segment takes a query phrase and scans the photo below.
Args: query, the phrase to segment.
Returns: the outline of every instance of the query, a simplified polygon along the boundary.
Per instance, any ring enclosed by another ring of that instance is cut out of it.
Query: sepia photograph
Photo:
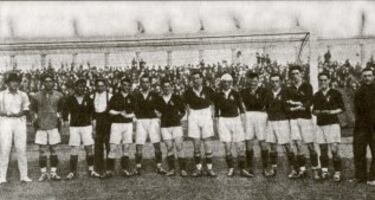
[[[375,1],[293,1],[277,0],[231,1],[166,1],[0,1],[0,200],[104,200],[111,199],[152,200],[375,200]]]

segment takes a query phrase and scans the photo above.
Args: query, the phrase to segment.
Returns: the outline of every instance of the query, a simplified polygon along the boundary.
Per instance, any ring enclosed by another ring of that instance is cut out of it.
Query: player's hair
[[[299,70],[297,71],[302,72],[302,68],[298,65],[291,65],[289,68],[289,73],[290,73],[295,70]]]
[[[278,73],[272,73],[272,75],[271,73],[269,78],[271,81],[271,78],[275,77],[279,77],[280,80],[282,80],[282,76]]]
[[[161,86],[162,86],[166,83],[170,83],[171,84],[172,83],[171,79],[167,78],[163,78],[161,81]]]
[[[41,83],[42,82],[45,82],[46,79],[49,78],[53,81],[54,81],[54,76],[52,74],[46,73],[44,74],[42,74],[40,78]]]
[[[318,78],[322,76],[326,76],[329,80],[330,78],[330,77],[329,73],[325,72],[322,72],[318,74]]]
[[[105,79],[101,78],[97,78],[95,81],[95,85],[96,85],[100,82],[104,83],[106,85],[107,84]]]
[[[140,79],[141,80],[147,78],[149,82],[150,80],[151,82],[151,77],[149,75],[145,74],[141,76]]]
[[[367,67],[363,69],[362,72],[363,73],[367,71],[371,71],[374,76],[374,71],[371,67]]]
[[[128,77],[124,77],[121,79],[121,83],[126,82],[127,83],[131,83],[131,79]]]
[[[256,78],[259,79],[259,77],[258,73],[257,73],[253,71],[249,71],[246,73],[246,77],[250,79]]]
[[[196,75],[197,74],[202,78],[203,78],[203,74],[199,71],[198,70],[194,70],[193,72],[192,70],[191,77]]]
[[[10,72],[7,76],[6,83],[7,84],[10,82],[15,81],[17,82],[21,82],[21,78],[18,74],[14,72]]]
[[[75,87],[76,87],[82,84],[86,86],[86,80],[82,78],[80,79],[78,79],[75,83]]]

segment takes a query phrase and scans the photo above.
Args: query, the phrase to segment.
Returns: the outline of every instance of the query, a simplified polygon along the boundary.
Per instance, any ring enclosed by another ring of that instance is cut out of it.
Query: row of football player
[[[232,77],[225,73],[221,78],[221,91],[215,92],[203,85],[202,75],[198,72],[192,74],[193,87],[187,90],[183,97],[173,94],[172,84],[167,79],[162,82],[163,94],[160,96],[149,92],[149,77],[141,77],[141,89],[137,93],[129,94],[131,82],[127,79],[122,79],[122,92],[113,96],[105,92],[105,80],[96,80],[97,91],[92,98],[84,95],[85,80],[77,81],[74,95],[66,98],[61,108],[64,121],[70,116],[70,133],[69,144],[72,148],[70,163],[70,172],[66,178],[71,179],[77,176],[78,147],[83,143],[86,150],[90,175],[96,177],[109,177],[113,175],[114,164],[119,155],[118,151],[122,149],[121,163],[122,173],[126,176],[141,174],[143,146],[148,136],[154,145],[157,173],[172,175],[177,173],[175,165],[175,153],[177,157],[181,176],[187,176],[186,159],[183,149],[181,119],[185,114],[185,104],[188,108],[188,136],[193,139],[195,168],[191,176],[202,176],[201,142],[204,146],[208,176],[216,176],[212,162],[212,141],[214,121],[212,116],[218,117],[217,123],[220,140],[224,143],[226,160],[228,167],[228,176],[234,176],[234,160],[231,153],[232,146],[236,146],[240,175],[248,177],[254,176],[254,153],[253,148],[255,138],[259,141],[264,176],[274,176],[276,172],[278,154],[276,145],[281,145],[286,153],[291,171],[288,177],[297,178],[306,176],[306,154],[309,152],[314,179],[329,178],[328,165],[328,146],[331,146],[334,169],[333,177],[335,181],[341,181],[341,160],[338,147],[341,136],[337,115],[345,110],[340,93],[329,87],[329,75],[323,73],[319,75],[321,89],[314,95],[310,84],[303,82],[301,69],[296,67],[289,69],[293,85],[283,89],[281,77],[275,74],[270,77],[271,89],[260,88],[258,75],[250,72],[247,76],[249,87],[239,92],[232,89]],[[56,172],[57,157],[53,147],[51,154],[51,174],[47,173],[47,146],[54,147],[61,140],[52,116],[43,116],[43,108],[48,110],[55,106],[56,117],[60,96],[55,90],[46,98],[47,91],[53,86],[53,77],[44,76],[45,91],[42,91],[33,96],[33,110],[40,126],[36,134],[36,143],[41,146],[40,163],[42,174],[40,181],[49,178],[60,179]],[[93,132],[96,133],[95,141],[101,138],[106,126],[110,126],[109,149],[106,171],[98,174],[94,169]],[[133,139],[133,117],[136,117],[136,143],[135,170],[130,170],[129,149]],[[168,170],[162,168],[162,156],[160,146],[161,138],[165,143],[168,150],[167,156]],[[314,147],[314,141],[320,144],[321,156],[321,171],[318,167],[318,157]],[[311,105],[313,114],[317,115],[318,130],[314,130],[311,118]],[[90,122],[94,114],[94,128]],[[214,115],[211,108],[213,104],[215,108]],[[161,115],[159,120],[157,113]],[[42,127],[47,125],[52,127]]]

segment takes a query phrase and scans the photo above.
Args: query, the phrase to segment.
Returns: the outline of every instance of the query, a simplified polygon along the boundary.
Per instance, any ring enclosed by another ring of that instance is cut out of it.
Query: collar
[[[170,98],[171,100],[172,94],[172,93],[168,95],[164,95],[162,96],[165,101],[165,102],[169,102]]]
[[[53,94],[53,90],[52,89],[49,93],[47,90],[42,90],[43,93],[46,94],[52,95]]]
[[[330,92],[331,88],[326,89],[325,91],[321,90],[321,93],[325,96]]]
[[[129,94],[130,93],[127,93],[121,92],[122,97],[126,98]]]
[[[145,91],[147,92],[141,91],[142,96],[145,98],[149,96],[150,91],[149,90]]]
[[[96,92],[96,96],[105,95],[106,93],[106,91],[104,91],[100,93],[98,92]]]
[[[278,95],[281,91],[281,88],[277,89],[276,91],[272,90],[272,94],[273,92],[274,97]]]
[[[301,82],[297,85],[296,84],[292,84],[294,88],[298,89],[297,90],[303,85],[303,81]]]
[[[221,91],[224,93],[225,97],[228,97],[230,93],[232,90],[231,88],[227,90],[226,91],[224,90]]]
[[[201,94],[202,90],[203,91],[203,87],[204,86],[200,87],[197,91],[194,87],[192,88],[195,93],[200,94]]]

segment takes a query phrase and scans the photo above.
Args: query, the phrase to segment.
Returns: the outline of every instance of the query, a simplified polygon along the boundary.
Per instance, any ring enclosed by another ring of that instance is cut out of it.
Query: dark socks
[[[70,171],[74,173],[78,172],[77,171],[78,159],[78,155],[71,155],[70,158]]]

